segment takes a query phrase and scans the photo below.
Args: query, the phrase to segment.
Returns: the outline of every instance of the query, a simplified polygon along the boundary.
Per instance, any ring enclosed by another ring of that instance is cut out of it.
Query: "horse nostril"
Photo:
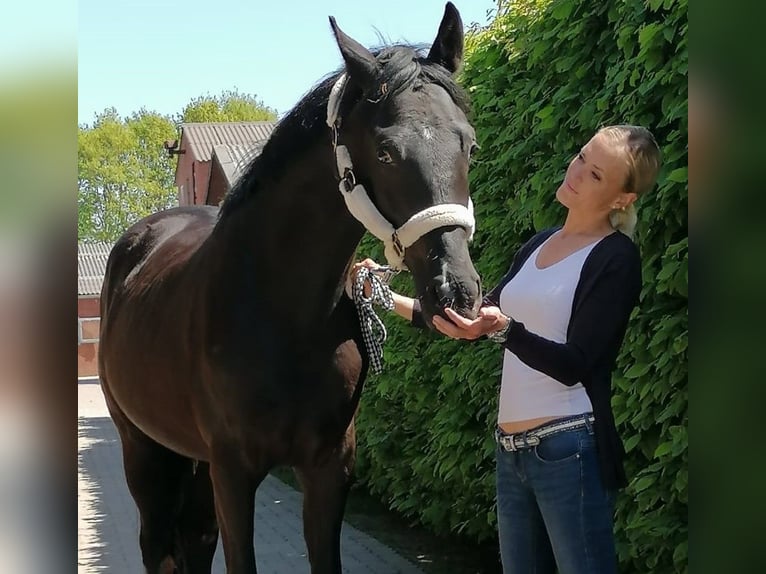
[[[454,300],[455,294],[449,283],[443,275],[438,275],[433,278],[429,287],[435,300],[441,303],[447,304]]]
[[[477,279],[475,284],[476,290],[473,296],[474,301],[473,310],[474,313],[478,313],[479,309],[480,309],[483,302],[481,280]]]

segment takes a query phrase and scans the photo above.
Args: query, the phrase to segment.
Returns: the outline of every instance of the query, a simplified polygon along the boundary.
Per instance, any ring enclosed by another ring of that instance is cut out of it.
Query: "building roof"
[[[225,176],[228,187],[230,189],[256,156],[260,154],[265,141],[263,141],[247,145],[221,144],[213,146],[212,154],[215,161],[220,165]]]
[[[182,124],[182,146],[187,148],[195,161],[211,161],[213,146],[220,144],[248,147],[257,142],[263,142],[269,138],[277,122],[271,121],[258,121],[254,122],[221,122],[187,123]]]
[[[112,248],[112,244],[101,242],[78,242],[78,295],[96,295],[100,294],[109,254]]]

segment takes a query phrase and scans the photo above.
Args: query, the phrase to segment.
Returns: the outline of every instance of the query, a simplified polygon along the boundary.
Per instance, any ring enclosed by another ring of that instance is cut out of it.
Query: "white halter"
[[[391,266],[397,269],[406,269],[404,258],[405,250],[421,237],[434,229],[447,226],[462,226],[469,232],[469,242],[474,235],[475,225],[472,202],[469,197],[468,206],[453,203],[434,205],[413,215],[397,230],[385,218],[372,202],[363,186],[355,181],[352,162],[347,147],[337,144],[338,110],[347,79],[346,74],[342,74],[332,88],[328,102],[327,115],[327,124],[333,131],[333,140],[338,171],[341,177],[339,188],[349,211],[369,232],[384,242],[386,259]]]

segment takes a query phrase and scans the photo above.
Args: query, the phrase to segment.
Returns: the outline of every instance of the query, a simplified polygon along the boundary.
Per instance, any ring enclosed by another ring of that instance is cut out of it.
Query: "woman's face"
[[[607,214],[613,209],[627,206],[636,199],[636,194],[625,192],[624,187],[628,172],[628,166],[625,147],[619,142],[615,142],[600,134],[596,134],[570,162],[564,179],[556,194],[558,201],[571,210],[596,214]]]

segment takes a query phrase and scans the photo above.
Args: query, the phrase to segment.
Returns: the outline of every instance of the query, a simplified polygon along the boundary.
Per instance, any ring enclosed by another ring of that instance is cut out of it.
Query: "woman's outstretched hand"
[[[445,308],[445,314],[450,320],[450,322],[439,316],[433,316],[433,323],[437,330],[449,337],[456,339],[466,339],[473,340],[485,335],[499,330],[505,326],[510,319],[502,313],[498,307],[490,306],[480,308],[477,318],[472,320],[464,317],[460,315],[451,308]]]

